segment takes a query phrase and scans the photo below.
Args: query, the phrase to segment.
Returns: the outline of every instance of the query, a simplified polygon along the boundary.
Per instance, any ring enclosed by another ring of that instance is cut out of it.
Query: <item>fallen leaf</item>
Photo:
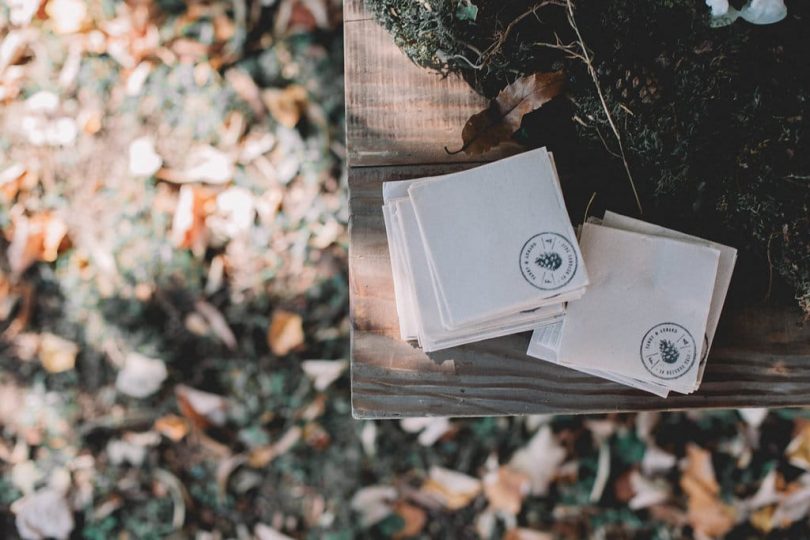
[[[265,107],[261,98],[261,91],[251,75],[243,69],[239,68],[230,68],[225,73],[225,78],[237,95],[247,103],[255,115],[260,118],[265,117]]]
[[[348,366],[347,360],[306,360],[301,363],[302,368],[307,377],[313,381],[313,385],[317,391],[323,391],[339,378]]]
[[[810,511],[810,475],[805,474],[800,479],[800,481],[793,485],[793,490],[788,492],[776,507],[772,519],[773,524],[780,527],[785,528],[801,519],[805,519]]]
[[[199,390],[183,385],[178,385],[175,389],[175,393],[181,413],[189,419],[194,424],[201,428],[205,428],[211,425],[220,426],[224,425],[227,419],[226,413],[228,406],[228,402],[224,397],[211,393]]]
[[[59,253],[67,247],[67,227],[64,221],[53,212],[45,211],[29,217],[22,214],[15,214],[12,218],[13,231],[11,241],[7,251],[10,266],[13,274],[19,276],[32,264],[37,261],[54,262]]]
[[[165,363],[161,360],[147,357],[138,353],[133,352],[126,355],[124,366],[118,373],[116,379],[116,389],[126,395],[137,398],[145,398],[159,390],[168,373]]]
[[[197,255],[201,255],[207,247],[208,235],[206,220],[209,210],[209,206],[215,199],[215,195],[207,189],[188,185],[181,186],[179,197],[172,221],[171,237],[172,241],[176,246],[189,249]]]
[[[483,480],[484,492],[492,508],[510,515],[516,515],[520,512],[524,498],[531,490],[531,481],[527,475],[508,466],[501,466],[495,471],[488,473]]]
[[[503,540],[553,540],[555,536],[547,532],[538,531],[526,528],[514,528],[507,531],[503,537]]]
[[[629,508],[633,510],[637,510],[660,504],[665,502],[669,499],[670,491],[667,484],[663,482],[654,482],[644,477],[637,471],[632,471],[630,475],[630,484],[634,494],[632,498],[629,502]]]
[[[0,172],[0,194],[6,202],[10,202],[15,198],[21,187],[27,171],[26,167],[20,163],[16,163],[7,167]]]
[[[21,537],[27,540],[37,540],[49,538],[63,539],[68,538],[74,527],[73,514],[64,495],[51,488],[44,488],[13,502],[11,509],[16,515],[15,521],[17,530]]]
[[[795,466],[806,470],[810,470],[810,423],[805,423],[800,428],[798,433],[791,441],[786,448],[785,453],[790,463]]]
[[[38,355],[42,365],[49,373],[58,373],[68,371],[74,368],[79,349],[78,345],[73,342],[51,333],[43,333],[40,337]]]
[[[645,450],[641,465],[642,471],[648,475],[652,475],[665,472],[673,468],[677,461],[675,456],[653,445],[648,445]]]
[[[411,417],[400,420],[400,425],[403,430],[409,433],[420,433],[418,441],[422,446],[430,447],[451,429],[451,425],[447,417]]]
[[[294,540],[294,539],[263,523],[257,523],[254,529],[254,535],[257,540]]]
[[[83,0],[49,0],[46,5],[45,11],[53,23],[54,29],[57,34],[68,34],[80,31],[83,27],[87,17],[87,6]]]
[[[427,516],[425,510],[400,500],[394,506],[394,512],[404,521],[404,526],[392,536],[396,539],[408,538],[418,535],[423,529],[427,520]]]
[[[765,506],[752,513],[750,518],[750,522],[755,528],[763,533],[768,534],[774,527],[774,520],[775,506]]]
[[[233,178],[233,164],[231,159],[223,152],[209,145],[197,146],[192,150],[189,156],[189,165],[181,175],[188,182],[202,182],[212,184],[222,184],[227,182]]]
[[[205,319],[208,328],[210,328],[216,336],[228,349],[233,350],[237,349],[237,343],[236,338],[222,313],[216,307],[205,301],[200,300],[195,303],[195,307],[198,313]]]
[[[531,481],[531,493],[536,496],[547,494],[550,483],[556,475],[558,467],[565,461],[566,451],[555,439],[550,427],[545,425],[535,434],[527,445],[515,453],[509,463],[512,468],[527,475]]]
[[[273,314],[267,336],[268,344],[272,352],[277,356],[284,356],[295,349],[303,345],[305,336],[303,331],[302,318],[297,314],[281,309],[277,309]]]
[[[131,176],[145,177],[149,177],[155,174],[159,170],[163,163],[162,159],[155,149],[154,140],[148,136],[143,136],[132,141],[129,147],[129,172]]]
[[[463,148],[464,152],[470,154],[481,154],[502,143],[510,140],[512,136],[519,128],[524,115],[537,109],[561,93],[565,85],[565,74],[561,71],[543,73],[537,73],[523,77],[506,86],[490,104],[488,108],[470,117],[462,130]]]
[[[721,537],[734,527],[736,520],[736,513],[734,508],[722,502],[719,498],[720,489],[716,480],[711,459],[711,453],[691,443],[687,448],[686,464],[680,480],[681,487],[688,497],[688,519],[693,528],[701,533],[711,537]]]
[[[187,420],[177,415],[170,414],[157,419],[154,424],[154,429],[162,435],[175,442],[182,440],[187,434],[189,430],[189,425]]]
[[[759,427],[767,416],[768,412],[768,408],[744,408],[737,411],[747,424],[755,428]]]
[[[142,465],[147,455],[147,450],[145,446],[136,444],[130,441],[118,439],[113,439],[107,443],[106,451],[111,463],[115,465],[129,464],[133,466],[138,467]]]
[[[267,107],[274,119],[287,128],[294,128],[299,122],[302,115],[306,109],[308,98],[306,89],[302,86],[294,84],[282,89],[265,89],[262,93],[262,100]]]
[[[466,506],[481,493],[482,485],[480,480],[462,473],[439,467],[434,466],[430,468],[428,478],[421,487],[421,492],[431,497],[448,510],[457,510]]]
[[[303,430],[299,426],[294,426],[284,433],[280,439],[272,444],[257,448],[251,451],[248,458],[248,463],[251,467],[258,468],[263,468],[277,457],[286,453],[300,440],[303,434]]]
[[[216,196],[215,212],[206,218],[206,224],[216,238],[226,241],[244,235],[249,232],[255,222],[256,212],[254,198],[251,192],[241,187],[230,187]]]
[[[375,421],[365,421],[360,434],[360,440],[364,451],[367,456],[372,457],[376,456],[376,447],[377,429]]]
[[[395,488],[388,486],[377,485],[362,488],[355,493],[352,498],[350,503],[351,509],[360,514],[361,520],[362,527],[370,527],[382,520],[393,512],[392,503],[397,497],[397,492]]]

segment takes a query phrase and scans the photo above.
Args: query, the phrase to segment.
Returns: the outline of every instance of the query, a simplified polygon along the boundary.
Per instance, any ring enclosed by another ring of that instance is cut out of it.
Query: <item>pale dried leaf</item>
[[[630,477],[631,488],[634,494],[632,498],[629,502],[629,507],[633,510],[637,510],[666,502],[671,494],[668,485],[663,482],[654,482],[644,477],[636,471],[632,471]]]
[[[159,390],[168,373],[165,363],[160,359],[150,358],[135,352],[127,354],[123,368],[118,372],[116,380],[116,389],[126,395],[137,398],[145,398]]]
[[[451,429],[451,425],[447,417],[411,417],[400,420],[400,425],[403,430],[410,433],[420,433],[418,440],[422,446],[431,446]]]
[[[40,337],[38,355],[42,365],[49,373],[58,373],[67,371],[74,368],[79,349],[78,345],[73,342],[51,333],[43,333]]]
[[[179,385],[175,388],[175,392],[181,412],[194,423],[198,426],[203,428],[209,425],[221,426],[225,424],[227,417],[228,402],[224,397],[211,393],[199,390],[183,385]]]
[[[263,523],[257,523],[254,529],[254,535],[256,540],[294,540],[294,539]]]
[[[484,493],[492,509],[511,515],[516,515],[520,512],[524,498],[529,494],[531,487],[531,482],[528,476],[507,466],[501,466],[497,470],[487,473],[484,477],[483,481]]]
[[[666,472],[673,468],[676,464],[677,460],[675,456],[653,445],[648,445],[645,450],[644,456],[642,460],[641,467],[643,472],[648,475],[652,475]]]
[[[397,498],[397,492],[395,488],[388,486],[377,485],[362,488],[355,493],[352,498],[350,503],[351,509],[360,514],[362,526],[369,527],[377,523],[391,514],[393,510],[392,505],[393,501]]]
[[[200,182],[212,184],[224,184],[232,179],[234,170],[232,161],[230,157],[221,151],[209,145],[204,145],[193,148],[189,157],[189,165],[181,175],[182,181],[191,182]]]
[[[551,482],[557,474],[558,467],[564,462],[566,455],[565,449],[555,440],[553,433],[548,425],[545,425],[535,434],[527,445],[515,453],[509,463],[511,467],[518,471],[525,473],[531,479],[532,495],[545,495]]]
[[[555,537],[551,533],[525,528],[512,528],[505,533],[502,540],[553,540]]]
[[[317,391],[323,391],[341,376],[348,366],[347,360],[307,360],[302,362],[302,368],[305,374],[313,381],[313,385]]]
[[[136,139],[129,145],[129,171],[130,175],[140,177],[149,177],[155,174],[161,167],[163,162],[161,156],[155,151],[154,140],[148,136],[144,136]]]
[[[195,307],[205,320],[209,328],[213,331],[217,338],[231,350],[235,350],[237,346],[236,338],[222,313],[216,307],[205,301],[200,300],[195,303]]]
[[[59,34],[68,34],[80,31],[83,27],[87,18],[87,7],[84,0],[49,0],[44,9],[52,22],[55,32]]]
[[[768,412],[768,408],[746,408],[737,410],[741,417],[745,420],[747,424],[758,429],[767,416]]]
[[[688,497],[688,519],[693,528],[700,533],[712,537],[719,537],[725,535],[734,525],[736,521],[736,512],[734,508],[726,504],[719,499],[719,486],[716,480],[712,463],[710,452],[691,444],[687,446],[687,456],[683,473],[680,482],[681,487]]]
[[[434,466],[430,468],[428,478],[421,487],[421,492],[431,497],[448,510],[457,510],[466,506],[481,493],[482,489],[481,481],[463,473],[444,468]]]
[[[272,352],[277,356],[284,356],[303,345],[305,339],[302,322],[302,318],[298,314],[284,310],[278,309],[273,314],[267,336],[268,344]]]
[[[13,503],[12,510],[16,515],[16,523],[17,531],[24,540],[43,540],[47,538],[63,539],[68,538],[74,527],[73,514],[63,494],[50,488],[44,488]]]

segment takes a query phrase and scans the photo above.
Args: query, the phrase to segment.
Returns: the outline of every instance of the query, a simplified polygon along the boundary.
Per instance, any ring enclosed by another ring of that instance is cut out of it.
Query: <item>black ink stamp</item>
[[[695,362],[697,355],[696,344],[688,330],[679,324],[667,322],[656,325],[646,332],[641,342],[640,351],[641,360],[645,368],[656,377],[669,380],[679,378],[688,372]]]
[[[541,290],[556,290],[568,284],[576,273],[578,266],[578,259],[576,251],[570,241],[562,235],[551,232],[545,232],[533,236],[522,247],[519,260],[521,273],[528,283]]]

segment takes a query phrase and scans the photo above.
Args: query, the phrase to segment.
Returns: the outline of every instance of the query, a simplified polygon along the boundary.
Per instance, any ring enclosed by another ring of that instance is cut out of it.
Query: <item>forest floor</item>
[[[810,414],[797,410],[752,410],[505,418],[356,421],[351,418],[348,361],[347,213],[343,130],[341,5],[331,0],[299,0],[214,2],[82,0],[13,0],[0,7],[0,534],[4,538],[168,538],[277,540],[287,538],[502,538],[530,540],[556,538],[798,538],[810,536]]]

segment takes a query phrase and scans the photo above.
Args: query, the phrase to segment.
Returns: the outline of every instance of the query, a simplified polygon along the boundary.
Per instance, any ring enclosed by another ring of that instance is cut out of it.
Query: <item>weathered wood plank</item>
[[[469,116],[486,107],[486,100],[476,94],[461,80],[455,76],[445,77],[416,66],[395,46],[390,35],[372,19],[361,19],[345,24],[346,128],[349,166],[395,165],[477,161],[482,159],[491,160],[508,155],[509,149],[501,148],[474,159],[463,153],[449,155],[443,148],[458,149],[461,145],[461,130]],[[355,3],[347,3],[345,9],[348,15]]]
[[[690,396],[673,395],[663,399],[527,357],[528,333],[464,346],[427,355],[398,338],[398,326],[386,239],[381,213],[381,185],[382,181],[447,173],[474,164],[457,164],[449,166],[361,168],[351,172],[350,274],[352,327],[352,398],[354,415],[361,418],[376,418],[433,415],[468,415],[594,412],[663,409],[789,406],[810,405],[810,325],[802,325],[800,310],[787,306],[760,306],[725,312],[700,391]]]

